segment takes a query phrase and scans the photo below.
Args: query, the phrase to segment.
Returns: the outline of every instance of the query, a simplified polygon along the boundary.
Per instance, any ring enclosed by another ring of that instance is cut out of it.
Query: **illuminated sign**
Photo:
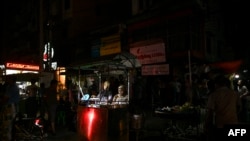
[[[16,69],[31,70],[37,70],[38,71],[39,70],[39,66],[33,65],[22,64],[12,63],[6,63],[6,68]]]
[[[44,48],[43,57],[43,61],[47,62],[48,61],[52,59],[54,55],[54,50],[51,46],[50,43],[46,43],[48,44],[45,44]]]

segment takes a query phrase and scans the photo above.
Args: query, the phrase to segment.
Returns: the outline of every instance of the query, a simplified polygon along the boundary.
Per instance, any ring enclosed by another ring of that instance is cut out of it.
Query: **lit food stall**
[[[79,95],[80,101],[77,107],[77,131],[79,135],[80,140],[103,141],[127,141],[129,137],[129,99],[127,104],[112,104],[111,102],[105,103],[101,103],[99,98],[95,97],[88,93],[86,94],[83,92],[81,87],[78,89],[81,91]],[[124,78],[124,84],[127,89],[128,98],[129,97],[131,88],[130,84],[131,78],[131,68],[135,65],[129,60],[124,61],[124,56],[120,56],[116,56],[113,60],[108,60],[101,62],[96,63],[91,63],[91,65],[86,65],[77,68],[82,69],[86,69],[97,68],[93,70],[95,78],[97,78],[98,82],[98,86],[99,91],[101,90],[104,80],[112,80],[109,78],[117,78],[123,76]],[[132,67],[128,67],[127,63],[131,63]],[[118,83],[115,87],[117,91],[119,83]],[[118,93],[112,92],[113,96]],[[120,83],[118,81],[115,82]]]
[[[14,76],[16,79],[16,83],[19,88],[19,90],[21,98],[19,104],[19,111],[23,113],[25,113],[26,112],[25,107],[25,102],[27,97],[26,92],[26,87],[31,84],[30,83],[31,79],[37,80],[38,83],[40,75],[39,72],[39,67],[38,65],[26,64],[17,63],[11,62],[7,62],[2,69],[3,69],[3,73],[0,76],[4,84],[5,82],[5,80],[9,77]]]
[[[3,77],[15,76],[17,80],[17,84],[20,89],[20,95],[23,96],[25,95],[25,91],[24,91],[27,86],[30,85],[30,80],[33,79],[37,80],[38,83],[40,75],[39,72],[39,67],[38,65],[24,64],[9,62],[8,62],[5,64],[4,73],[2,76],[4,80],[5,78]]]

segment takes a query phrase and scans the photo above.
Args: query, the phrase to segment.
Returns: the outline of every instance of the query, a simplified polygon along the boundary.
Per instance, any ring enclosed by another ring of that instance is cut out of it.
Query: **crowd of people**
[[[152,108],[153,110],[157,109],[181,107],[187,103],[194,107],[198,109],[204,110],[201,116],[202,119],[200,124],[204,125],[202,129],[204,128],[203,135],[207,135],[207,140],[215,140],[217,131],[226,125],[243,124],[247,124],[249,121],[249,114],[247,110],[247,103],[249,106],[249,101],[246,100],[249,95],[249,83],[246,82],[247,78],[242,77],[238,78],[233,77],[233,74],[224,73],[223,71],[219,70],[211,70],[207,72],[200,74],[192,74],[191,77],[189,73],[183,76],[164,76],[157,77],[157,76],[145,78],[141,77],[139,82],[137,80],[134,89],[138,97],[136,104],[141,103],[139,106],[139,113],[143,113],[146,110]],[[148,114],[150,117],[150,109]]]
[[[19,109],[18,105],[20,97],[19,90],[19,89],[16,84],[16,78],[11,76],[11,77],[6,78],[5,84],[1,86],[1,90],[0,107],[0,132],[1,140],[7,141],[11,141],[12,139],[12,130],[14,119]]]
[[[25,91],[26,89],[27,98],[25,101],[25,111],[21,111],[20,108],[20,100],[21,102],[20,90],[18,86],[16,81],[17,81],[15,76],[7,76],[5,82],[2,86],[1,84],[0,99],[0,135],[3,140],[8,141],[12,141],[13,137],[13,127],[16,116],[20,115],[27,116],[27,118],[35,119],[39,116],[41,117],[47,114],[48,116],[47,121],[51,124],[47,127],[50,127],[52,135],[56,133],[55,129],[55,125],[56,109],[58,104],[57,97],[57,84],[58,84],[57,80],[51,80],[50,87],[45,89],[45,87],[43,87],[43,82],[40,87],[36,85],[36,80],[32,79],[30,85],[26,87]],[[21,112],[25,112],[26,113],[21,113]]]
[[[47,132],[51,132],[51,135],[56,135],[56,128],[57,116],[58,111],[63,110],[63,112],[68,112],[64,109],[68,108],[72,110],[71,114],[76,114],[74,110],[79,101],[77,95],[71,95],[70,91],[73,89],[68,88],[68,92],[65,100],[62,98],[58,99],[58,81],[54,79],[51,81],[49,87],[45,88],[44,82],[39,85],[37,80],[33,79],[30,80],[30,84],[25,88],[25,92],[26,98],[24,104],[24,109],[19,110],[20,102],[22,99],[20,95],[20,89],[17,84],[15,75],[12,77],[5,77],[7,78],[5,82],[1,87],[0,102],[1,106],[0,113],[0,134],[6,141],[11,140],[12,136],[12,129],[14,118],[19,114],[24,114],[28,118],[35,118],[39,116],[44,118],[48,121],[48,125]],[[128,104],[128,95],[124,83],[118,83],[121,85],[117,85],[116,91],[112,82],[112,88],[111,86],[111,82],[107,80],[102,83],[102,89],[97,93],[93,93],[92,97],[100,98],[99,104]],[[75,115],[69,119],[73,122]],[[69,103],[66,105],[69,107],[65,107],[65,102]],[[68,117],[71,115],[64,115]],[[76,92],[79,93],[80,89]],[[23,111],[25,113],[19,113]],[[115,90],[114,92],[111,90]]]

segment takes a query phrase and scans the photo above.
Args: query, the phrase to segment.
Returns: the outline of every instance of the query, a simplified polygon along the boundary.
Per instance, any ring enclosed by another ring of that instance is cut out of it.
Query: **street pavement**
[[[50,135],[52,134],[48,133],[47,141],[78,141],[78,136],[76,131],[72,131],[70,130],[66,127],[62,126],[58,126],[56,129],[56,135]]]
[[[129,141],[150,141],[154,140],[165,141],[170,141],[172,140],[163,134],[165,133],[161,132],[168,127],[169,127],[169,122],[161,118],[157,117],[150,117],[150,118],[144,120],[144,126],[142,130],[137,130],[135,133],[132,129],[132,131],[129,131]],[[63,126],[57,126],[56,131],[56,135],[54,135],[54,136],[49,133],[46,141],[79,141],[78,133],[75,131],[69,130],[67,127]],[[196,138],[195,141],[199,141],[204,139],[200,139]]]
[[[150,118],[145,124],[149,130],[143,134],[141,134],[141,131],[137,136],[135,132],[131,131],[129,137],[128,141],[143,141],[160,140],[158,141],[163,140],[160,131],[165,125],[165,121],[160,120],[162,119],[156,118],[157,119]],[[79,141],[78,138],[78,133],[75,131],[69,130],[67,127],[63,126],[57,126],[56,131],[56,135],[54,135],[54,136],[49,133],[46,141]],[[140,139],[137,138],[139,137]]]

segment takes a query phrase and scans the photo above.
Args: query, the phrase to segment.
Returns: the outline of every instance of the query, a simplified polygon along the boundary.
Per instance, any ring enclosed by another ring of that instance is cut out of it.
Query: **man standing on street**
[[[0,119],[0,134],[1,140],[7,141],[11,141],[12,139],[12,130],[14,119],[18,111],[18,105],[20,98],[19,89],[17,85],[16,84],[16,77],[14,76],[8,76],[4,85],[4,93],[2,97],[1,96],[1,100]]]

